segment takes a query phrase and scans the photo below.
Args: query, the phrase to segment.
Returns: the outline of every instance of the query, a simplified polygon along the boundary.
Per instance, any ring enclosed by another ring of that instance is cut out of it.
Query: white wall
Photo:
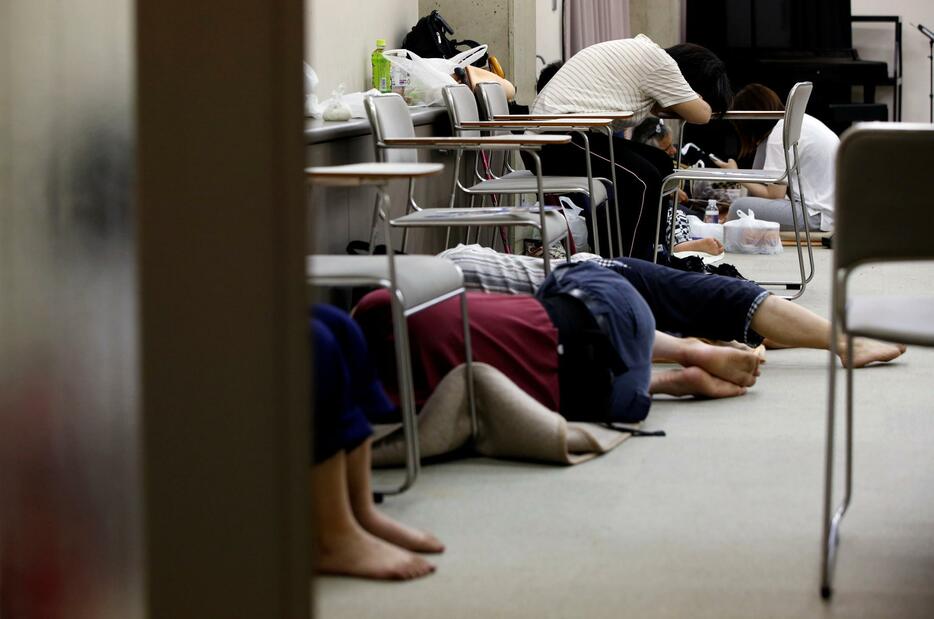
[[[851,0],[852,15],[900,15],[903,23],[902,49],[903,53],[903,86],[902,121],[929,122],[929,101],[928,96],[930,75],[928,39],[910,25],[920,23],[934,31],[934,3],[930,0]],[[892,24],[855,24],[853,32],[853,45],[864,59],[888,61],[892,73],[894,34]],[[891,117],[892,111],[891,88],[877,88],[876,101],[888,103]]]
[[[536,0],[536,54],[544,58],[546,64],[562,59],[562,16],[563,0]],[[536,78],[543,66],[539,60],[536,65]],[[556,10],[552,10],[552,5],[556,5]]]
[[[306,58],[319,76],[318,97],[324,100],[338,84],[344,82],[347,92],[366,90],[370,87],[365,81],[372,51],[378,38],[385,38],[389,48],[400,46],[402,39],[416,22],[418,18],[418,0],[381,0],[377,2],[370,0],[306,0]]]

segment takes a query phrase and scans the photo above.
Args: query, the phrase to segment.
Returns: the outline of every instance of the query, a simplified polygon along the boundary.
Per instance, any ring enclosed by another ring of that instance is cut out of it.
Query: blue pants
[[[682,271],[642,260],[626,258],[617,258],[600,263],[625,278],[650,306],[658,330],[680,336],[690,336],[727,341],[736,340],[754,347],[760,344],[764,338],[749,327],[754,313],[769,293],[754,282],[723,276]]]
[[[615,273],[592,262],[556,266],[535,295],[543,301],[547,310],[554,307],[546,301],[551,297],[563,295],[579,300],[587,307],[597,327],[602,331],[614,354],[600,362],[613,370],[605,394],[601,397],[594,388],[587,388],[591,393],[576,392],[572,395],[561,389],[562,413],[573,408],[593,408],[598,401],[604,401],[603,410],[582,411],[573,418],[610,421],[633,422],[640,421],[647,416],[651,403],[649,390],[655,329],[655,320],[647,303],[627,280],[621,280]],[[568,394],[579,402],[564,402]],[[559,330],[559,340],[562,325],[556,325]]]
[[[365,340],[359,327],[347,313],[327,305],[315,305],[310,312],[310,335],[313,346],[312,420],[314,431],[313,458],[315,463],[323,462],[342,450],[351,451],[368,438],[372,432],[368,419],[377,419],[390,413],[394,408],[385,394],[369,357]]]

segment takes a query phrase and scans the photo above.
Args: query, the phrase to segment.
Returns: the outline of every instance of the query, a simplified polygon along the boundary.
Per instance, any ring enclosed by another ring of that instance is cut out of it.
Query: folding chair
[[[454,151],[459,155],[466,151],[523,151],[528,153],[537,166],[535,191],[540,206],[534,209],[514,207],[476,208],[464,207],[421,208],[414,200],[414,178],[409,185],[409,197],[405,215],[394,218],[389,222],[396,227],[505,226],[533,226],[540,230],[544,248],[568,237],[568,225],[562,211],[555,207],[544,206],[544,189],[539,160],[537,153],[543,145],[568,143],[571,137],[564,135],[508,135],[484,137],[473,136],[433,137],[417,137],[408,109],[402,97],[397,94],[367,96],[365,106],[373,129],[377,160],[385,162],[417,162],[417,149]],[[545,272],[550,273],[550,258],[547,249],[543,254]],[[375,234],[377,211],[374,210],[373,221]]]
[[[930,211],[930,198],[920,190],[917,180],[930,176],[930,164],[934,159],[934,125],[917,123],[868,123],[855,126],[844,133],[838,150],[836,171],[834,255],[832,301],[832,332],[830,357],[822,547],[821,594],[826,600],[832,595],[832,576],[839,540],[839,527],[852,498],[853,424],[853,370],[851,362],[846,364],[845,417],[845,460],[844,493],[841,503],[832,512],[837,339],[838,330],[846,339],[847,351],[853,350],[853,337],[859,336],[930,347],[934,346],[934,297],[876,296],[849,296],[847,288],[850,276],[856,268],[873,262],[934,260],[934,249],[927,226],[918,225],[918,214]]]
[[[439,257],[396,255],[388,242],[386,256],[311,255],[307,260],[307,282],[313,286],[377,286],[389,290],[397,373],[406,455],[406,477],[400,487],[377,491],[380,494],[398,494],[413,486],[420,469],[420,460],[411,356],[406,320],[408,316],[456,296],[460,297],[464,341],[468,403],[474,436],[477,430],[475,408],[471,345],[466,296],[462,272],[453,262]],[[365,163],[339,166],[307,168],[306,175],[310,182],[319,185],[346,186],[374,185],[377,190],[377,208],[388,239],[388,223],[389,197],[385,187],[393,179],[412,179],[439,173],[444,165],[435,163]]]
[[[614,202],[619,194],[616,188],[616,168],[613,144],[614,122],[631,119],[632,111],[612,111],[584,112],[564,114],[510,114],[508,100],[501,85],[494,82],[480,82],[475,85],[475,91],[482,111],[488,121],[515,123],[514,128],[521,128],[523,124],[536,123],[545,123],[544,127],[532,125],[535,129],[554,131],[562,130],[578,132],[583,138],[586,155],[586,163],[588,188],[594,179],[601,182],[593,187],[598,193],[600,184],[608,183],[613,188]],[[612,180],[592,176],[591,161],[594,155],[591,151],[587,131],[601,132],[607,135]],[[624,255],[623,240],[618,206],[614,211],[616,223],[617,252],[613,253],[610,214],[610,208],[605,209],[609,255]],[[595,205],[601,201],[595,198],[592,202],[594,210],[593,216],[595,253],[600,253]],[[556,123],[561,126],[547,129],[547,123]],[[593,119],[604,119],[599,123],[594,123]]]
[[[659,210],[656,231],[656,237],[661,229],[662,205],[665,196],[676,191],[682,181],[693,180],[771,183],[787,181],[792,209],[799,208],[804,222],[808,220],[806,200],[802,192],[798,146],[804,114],[813,87],[810,82],[799,82],[793,86],[788,96],[784,113],[777,117],[783,118],[783,143],[786,167],[782,170],[731,169],[689,169],[677,170],[663,180],[661,194],[659,198]],[[806,275],[798,221],[797,216],[793,219],[800,275],[800,279],[796,281],[764,281],[756,282],[763,286],[783,286],[788,290],[798,291],[787,298],[794,299],[801,296],[814,275],[814,261],[809,228],[804,226],[809,262],[809,271]],[[781,113],[756,111],[733,111],[725,113],[724,118],[736,120],[774,118]],[[671,236],[668,242],[669,251],[673,248],[677,212],[676,208],[671,208]],[[658,251],[657,245],[653,260],[657,261]],[[682,122],[682,142],[684,124]]]
[[[482,130],[494,135],[509,135],[511,130],[530,130],[565,133],[577,131],[583,136],[587,158],[588,175],[583,177],[563,176],[542,176],[543,190],[550,194],[583,193],[589,197],[595,213],[596,205],[607,202],[608,195],[606,187],[600,181],[595,184],[590,169],[590,157],[589,140],[584,129],[609,127],[613,120],[592,118],[571,120],[514,121],[480,120],[476,96],[466,84],[445,86],[443,94],[454,134],[461,136],[478,136]],[[528,170],[515,171],[504,157],[501,166],[483,165],[486,153],[481,152],[475,153],[474,170],[474,184],[464,185],[460,178],[462,158],[458,156],[455,161],[455,185],[451,197],[451,207],[455,203],[458,192],[471,196],[504,195],[517,195],[537,192],[537,178]],[[497,88],[505,102],[505,95],[499,83],[486,83],[481,85]],[[594,234],[595,251],[599,254],[599,239]]]

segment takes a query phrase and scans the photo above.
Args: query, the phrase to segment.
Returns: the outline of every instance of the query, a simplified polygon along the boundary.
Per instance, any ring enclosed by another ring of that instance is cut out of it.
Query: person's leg
[[[623,253],[642,258],[651,258],[654,245],[656,218],[662,173],[659,168],[666,155],[658,149],[619,138],[614,138],[614,155],[617,166],[616,172],[618,209],[623,237]],[[546,147],[541,154],[543,172],[548,175],[586,175],[586,159],[581,140],[575,133],[573,144]],[[613,179],[607,137],[602,134],[590,134],[592,170],[593,176]],[[606,232],[605,213],[590,213],[590,224],[597,220],[601,250],[607,256],[609,248]],[[617,249],[615,240],[616,222],[611,216],[613,248]],[[672,165],[669,159],[668,168],[669,173]]]
[[[662,332],[656,332],[653,350],[653,360],[662,360],[674,362],[686,367],[697,367],[714,376],[741,387],[753,386],[759,373],[760,358],[753,349],[746,350],[724,346],[714,346],[692,338],[677,338]]]
[[[357,520],[351,507],[346,450],[356,454],[365,446],[368,451],[371,429],[352,391],[353,381],[344,342],[334,334],[347,328],[339,322],[344,319],[319,307],[312,312],[317,316],[325,316],[329,323],[316,319],[310,320],[310,334],[313,341],[314,404],[312,421],[315,429],[314,460],[311,475],[311,492],[313,497],[318,555],[318,569],[323,572],[381,579],[404,579],[425,575],[434,569],[428,562],[367,532]]]
[[[830,345],[831,327],[829,321],[794,303],[779,297],[769,296],[759,306],[752,317],[751,328],[764,337],[786,347],[802,347],[822,349],[828,349]],[[845,363],[848,356],[852,357],[853,367],[860,368],[875,362],[891,361],[901,355],[906,349],[905,345],[894,344],[863,338],[855,338],[853,351],[846,351],[845,341],[841,339],[838,348],[841,360]]]
[[[755,308],[768,294],[764,289],[752,282],[723,276],[682,271],[643,260],[620,258],[614,260],[609,268],[627,280],[647,302],[655,318],[657,329],[671,334],[726,341],[736,340],[756,347],[762,339],[750,327],[750,319]]]
[[[732,201],[727,217],[727,221],[738,219],[737,211],[742,210],[745,214],[751,209],[754,213],[757,220],[779,222],[781,231],[794,231],[794,225],[793,218],[797,218],[800,231],[804,229],[804,225],[799,208],[792,208],[791,202],[787,199],[771,199],[755,197],[743,197]],[[812,231],[820,231],[820,213],[808,217],[807,226]]]
[[[416,552],[438,553],[443,552],[444,546],[437,538],[429,533],[414,529],[394,520],[377,510],[373,502],[370,480],[371,464],[371,444],[368,439],[358,447],[347,453],[347,479],[351,506],[356,519],[364,529],[376,536],[391,543]]]
[[[312,467],[310,478],[310,492],[312,499],[313,525],[316,547],[316,569],[323,573],[389,580],[411,579],[424,576],[434,571],[434,567],[422,557],[397,547],[372,535],[363,529],[355,518],[348,498],[345,454],[341,451]]]

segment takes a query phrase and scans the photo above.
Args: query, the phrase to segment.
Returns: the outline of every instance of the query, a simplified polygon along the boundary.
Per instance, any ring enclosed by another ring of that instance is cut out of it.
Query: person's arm
[[[748,196],[771,199],[780,199],[785,197],[787,190],[787,185],[779,183],[771,184],[749,182],[741,184],[748,190]],[[714,163],[721,168],[728,169],[736,169],[738,166],[735,160],[731,158],[726,162],[713,159]]]
[[[472,90],[478,82],[496,82],[501,84],[505,92],[508,101],[513,101],[515,97],[516,91],[515,86],[509,81],[490,71],[470,65],[465,68],[467,77],[467,84]]]
[[[661,111],[677,115],[688,123],[697,124],[705,124],[709,122],[712,115],[712,111],[709,105],[701,97],[696,99],[673,105],[667,108],[663,108]]]

